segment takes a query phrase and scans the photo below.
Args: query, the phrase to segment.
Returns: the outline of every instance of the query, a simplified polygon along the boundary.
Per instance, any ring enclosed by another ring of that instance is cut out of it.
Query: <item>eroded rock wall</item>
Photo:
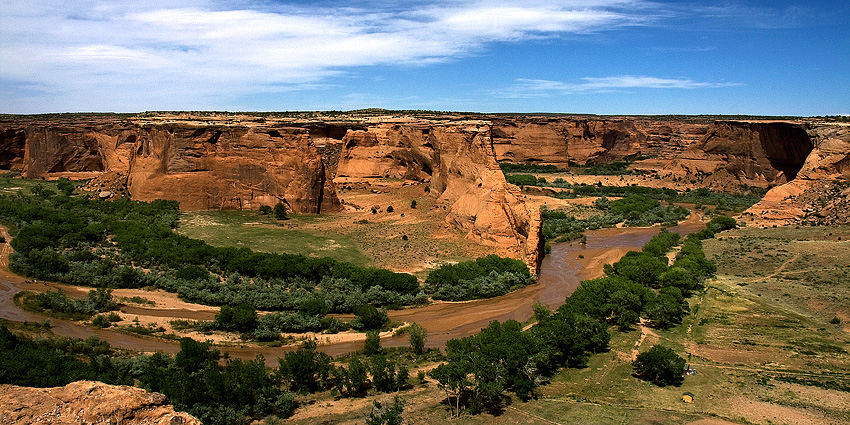
[[[320,156],[313,145],[308,131],[302,128],[189,125],[154,125],[141,127],[135,142],[128,187],[133,198],[141,200],[172,199],[181,201],[181,208],[192,210],[213,209],[256,209],[261,205],[273,205],[280,200],[287,204],[290,211],[302,213],[317,213],[321,211],[333,211],[339,207],[334,188]]]
[[[818,224],[846,224],[850,217],[850,125],[837,123],[817,123],[801,126],[814,146],[798,169],[793,180],[785,184],[772,188],[763,199],[745,212],[743,218],[752,224],[759,225],[805,223]]]
[[[332,181],[307,129],[282,126],[217,125],[190,123],[138,123],[113,121],[94,125],[59,125],[46,123],[0,128],[1,167],[20,169],[24,177],[37,178],[50,174],[105,173],[104,187],[117,180],[124,183],[133,199],[142,200],[166,199],[179,201],[184,210],[220,209],[256,209],[262,205],[275,205],[279,200],[288,205],[291,212],[310,213],[336,210],[340,207]]]
[[[700,140],[707,130],[708,125],[674,121],[667,121],[627,118],[610,119],[558,117],[546,118],[534,118],[513,117],[511,118],[493,118],[493,141],[497,160],[518,163],[552,164],[566,169],[571,164],[584,164],[603,163],[642,156],[672,158]]]
[[[431,193],[439,197],[437,205],[449,211],[445,220],[466,231],[468,237],[513,253],[516,257],[523,258],[532,270],[538,270],[540,255],[540,213],[526,204],[518,188],[507,183],[496,160],[489,123],[485,121],[464,121],[445,124],[423,123],[382,124],[371,126],[365,130],[352,130],[345,136],[337,176],[339,182],[376,178],[399,178],[430,183]]]

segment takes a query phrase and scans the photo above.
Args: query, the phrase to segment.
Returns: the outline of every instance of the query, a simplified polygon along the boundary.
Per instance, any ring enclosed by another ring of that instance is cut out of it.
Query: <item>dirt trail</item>
[[[427,347],[443,347],[448,340],[475,334],[493,320],[503,321],[513,319],[522,322],[531,316],[534,303],[539,301],[553,309],[559,307],[583,280],[601,276],[603,265],[617,260],[629,250],[638,250],[658,232],[658,228],[613,228],[587,232],[587,244],[569,243],[553,245],[551,254],[543,260],[538,283],[503,296],[490,299],[458,303],[437,303],[422,307],[389,312],[390,318],[400,322],[417,322],[428,330]],[[57,335],[85,338],[95,335],[117,347],[144,352],[160,351],[173,353],[179,350],[179,344],[173,342],[122,333],[106,329],[96,329],[56,319],[50,320]],[[22,310],[13,304],[13,295],[22,290],[44,290],[47,286],[29,282],[9,272],[7,267],[0,267],[0,317],[16,321],[43,321],[47,317]],[[233,346],[219,348],[237,358],[252,359],[258,354],[265,356],[267,364],[275,366],[284,352],[293,350],[295,346],[277,347]],[[209,318],[211,313],[206,305],[195,309],[184,308],[170,309],[137,307],[126,307],[134,313],[173,319],[190,319]],[[320,345],[319,350],[334,355],[359,350],[364,342],[357,340]],[[702,224],[698,220],[690,219],[681,225],[670,229],[682,233],[688,233],[699,229]],[[383,338],[381,344],[388,347],[408,345],[407,336]],[[8,264],[8,244],[4,244],[0,264]],[[47,287],[59,287],[64,285],[51,284]]]

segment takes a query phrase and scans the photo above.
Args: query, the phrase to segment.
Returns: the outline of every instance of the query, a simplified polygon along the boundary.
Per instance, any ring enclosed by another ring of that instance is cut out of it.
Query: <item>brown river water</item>
[[[426,306],[388,312],[390,318],[400,322],[417,322],[428,330],[427,347],[443,348],[449,339],[473,335],[493,320],[503,321],[511,319],[523,322],[531,316],[533,306],[538,300],[553,309],[558,308],[583,280],[602,276],[604,264],[615,262],[629,250],[638,250],[658,232],[659,228],[612,228],[586,232],[587,244],[563,243],[553,245],[551,252],[542,262],[538,283],[496,298],[455,303],[439,302]],[[51,318],[52,330],[55,335],[84,338],[95,335],[116,347],[143,352],[162,351],[170,354],[179,351],[179,343],[84,326],[61,320]],[[4,271],[0,275],[0,318],[16,321],[43,322],[47,317],[20,309],[13,302],[13,295],[22,290],[45,290],[45,284],[30,282]],[[252,359],[261,353],[269,366],[277,366],[277,358],[296,347],[228,347],[219,348],[234,358]],[[210,320],[210,312],[180,312],[132,307],[135,312],[162,317]],[[319,350],[334,356],[361,349],[363,341],[319,345]],[[704,225],[693,215],[689,220],[669,230],[685,235],[701,229]],[[408,345],[407,336],[383,338],[381,344],[387,347]],[[2,244],[3,252],[10,249],[8,244]],[[9,256],[1,255],[4,263]]]

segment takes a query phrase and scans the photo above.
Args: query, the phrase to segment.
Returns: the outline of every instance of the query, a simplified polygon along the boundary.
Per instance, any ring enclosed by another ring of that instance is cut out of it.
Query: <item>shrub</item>
[[[240,304],[234,307],[226,306],[222,306],[219,314],[215,316],[214,324],[215,328],[226,331],[233,331],[245,333],[253,330],[257,327],[258,321],[257,314],[253,306],[246,304]]]
[[[673,385],[678,386],[684,381],[682,373],[686,362],[671,349],[658,345],[656,345],[646,352],[639,354],[633,362],[633,368],[637,377],[644,380],[650,381],[659,386]]]
[[[92,325],[98,327],[102,328],[106,328],[110,327],[112,323],[110,322],[109,318],[105,315],[98,315],[94,317],[92,321]]]
[[[386,310],[378,309],[372,305],[365,304],[354,307],[353,311],[356,316],[351,323],[352,327],[359,330],[369,330],[380,329],[383,325],[389,321]]]
[[[530,273],[527,267],[522,261],[490,255],[470,261],[444,265],[430,272],[425,281],[425,290],[436,299],[456,301],[492,297],[502,295],[516,288],[530,284],[534,282],[534,278]]]
[[[371,330],[366,333],[366,339],[364,344],[363,353],[367,355],[374,355],[379,354],[383,351],[380,345],[380,336],[378,330]]]
[[[273,211],[275,219],[280,220],[286,220],[287,218],[287,209],[285,205],[281,202],[278,202],[274,207]]]
[[[421,354],[424,352],[424,348],[425,342],[427,338],[427,330],[422,326],[417,323],[414,323],[408,327],[407,332],[409,336],[409,343],[412,349],[415,354]]]

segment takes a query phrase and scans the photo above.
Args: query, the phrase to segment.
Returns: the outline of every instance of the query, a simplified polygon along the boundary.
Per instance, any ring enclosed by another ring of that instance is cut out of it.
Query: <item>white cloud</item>
[[[592,32],[645,23],[650,17],[642,10],[652,5],[641,1],[593,0],[583,1],[531,0],[518,7],[516,2],[482,1],[423,3],[392,9],[344,8],[307,8],[298,4],[274,4],[262,1],[184,1],[177,7],[170,1],[143,2],[122,0],[86,2],[35,0],[24,2],[1,0],[0,13],[0,80],[38,87],[41,92],[80,98],[79,108],[131,110],[158,106],[163,94],[173,100],[190,97],[214,99],[227,88],[229,92],[243,94],[269,85],[318,83],[332,75],[350,71],[354,67],[401,64],[424,65],[474,54],[492,43]],[[124,93],[126,103],[109,103],[106,99],[116,90],[133,90],[137,93]],[[6,108],[13,102],[4,101],[0,108]]]
[[[514,85],[494,93],[499,96],[513,98],[524,98],[543,97],[558,94],[592,93],[641,88],[646,89],[696,89],[740,86],[740,83],[712,82],[700,82],[687,78],[662,78],[658,77],[622,75],[623,76],[599,77],[583,77],[580,82],[572,83],[539,79],[517,79]]]

